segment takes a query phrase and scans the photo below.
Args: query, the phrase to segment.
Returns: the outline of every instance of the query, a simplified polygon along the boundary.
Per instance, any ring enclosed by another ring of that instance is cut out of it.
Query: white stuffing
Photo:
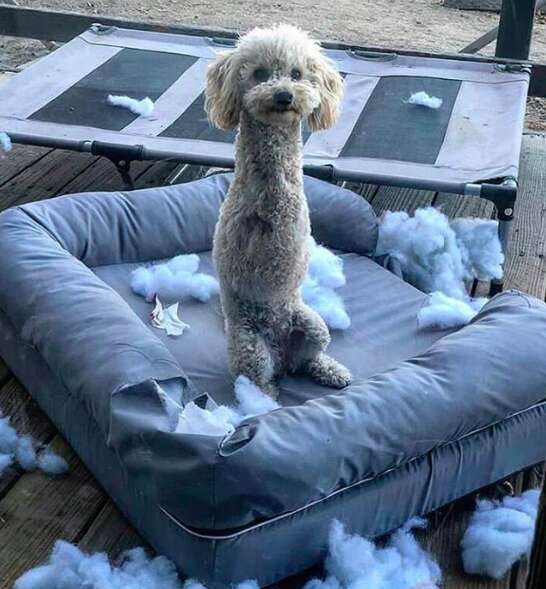
[[[433,207],[418,209],[412,217],[404,212],[387,212],[379,227],[377,255],[389,254],[400,262],[405,279],[424,292],[432,294],[428,306],[423,307],[419,313],[418,322],[421,327],[434,327],[439,328],[454,327],[466,324],[473,318],[485,303],[484,299],[471,299],[466,291],[465,280],[476,278],[481,280],[498,279],[502,278],[502,266],[504,259],[498,237],[496,221],[477,219],[457,219],[450,223],[446,216]]]
[[[442,98],[435,97],[430,95],[424,91],[420,91],[413,94],[405,101],[406,103],[425,107],[432,109],[438,109],[442,106],[443,102]]]
[[[2,414],[0,413],[0,453],[5,454],[10,454],[14,452],[17,446],[18,436],[16,430],[11,426],[9,422],[9,418],[1,416]]]
[[[531,551],[538,508],[539,490],[530,490],[517,497],[506,497],[501,501],[483,500],[479,501],[461,542],[464,571],[470,574],[486,575],[495,579],[501,579],[515,563]]]
[[[183,589],[206,589],[206,588],[203,584],[198,581],[194,579],[188,579],[184,584]]]
[[[1,417],[0,413],[0,475],[1,477],[5,470],[14,463],[18,463],[21,468],[28,471],[39,469],[48,474],[53,475],[62,474],[68,470],[68,466],[65,460],[54,453],[47,447],[41,445],[28,435],[18,435],[15,429],[11,426],[7,417]]]
[[[325,569],[327,576],[325,580],[314,579],[305,584],[304,589],[438,589],[441,579],[441,571],[437,564],[420,546],[411,532],[412,528],[425,526],[426,522],[419,518],[414,518],[390,536],[385,547],[379,547],[373,542],[360,536],[347,534],[339,521],[333,521],[329,537],[329,552],[325,562]]]
[[[438,290],[449,296],[463,299],[466,293],[464,282],[465,269],[455,235],[446,216],[432,206],[416,210],[412,217],[405,212],[386,212],[379,227],[377,255],[389,254],[400,262],[405,277],[408,281],[421,290],[428,293]]]
[[[497,221],[471,218],[459,218],[451,221],[450,225],[455,233],[460,250],[467,278],[476,278],[480,280],[501,279],[503,275],[503,267],[504,257],[498,237],[498,225]]]
[[[219,284],[213,276],[197,272],[200,263],[199,256],[195,254],[178,255],[165,263],[139,267],[133,271],[131,278],[131,288],[135,293],[144,297],[149,303],[156,295],[163,299],[179,301],[189,296],[205,302],[219,292]],[[331,329],[347,330],[351,323],[341,298],[334,290],[344,285],[346,281],[343,271],[343,260],[310,238],[309,246],[310,250],[309,270],[302,288],[302,299],[321,316]]]
[[[0,477],[2,476],[4,471],[13,463],[13,458],[12,454],[0,453]]]
[[[175,431],[176,433],[196,435],[213,436],[223,436],[231,434],[240,420],[238,414],[230,408],[222,405],[209,404],[204,408],[200,407],[193,401],[186,404],[180,413]]]
[[[153,327],[166,331],[167,335],[175,337],[182,335],[190,326],[179,318],[178,311],[179,303],[177,302],[165,308],[161,302],[159,297],[156,294],[154,308],[151,313],[151,323]]]
[[[236,589],[260,589],[258,584],[256,580],[247,580],[242,582],[237,585]]]
[[[317,312],[331,329],[345,330],[349,328],[351,324],[350,318],[346,311],[341,297],[332,289],[321,285],[315,280],[309,276],[306,276],[302,289],[302,297],[305,303]]]
[[[309,243],[309,265],[308,272],[302,287],[302,297],[305,303],[317,312],[331,329],[347,330],[350,326],[351,322],[341,298],[334,290],[345,285],[346,281],[343,269],[343,260],[324,247],[317,244],[311,237]]]
[[[0,149],[2,149],[6,153],[11,151],[12,147],[12,142],[10,137],[6,132],[0,131]]]
[[[279,404],[269,396],[264,393],[249,379],[245,375],[240,375],[236,380],[234,386],[235,395],[238,402],[236,410],[242,417],[242,419],[267,413],[279,408]]]
[[[207,589],[196,580],[188,580],[183,584],[178,577],[174,564],[164,556],[148,557],[142,548],[135,548],[125,552],[119,566],[112,565],[105,553],[87,554],[74,545],[59,539],[55,544],[47,564],[31,569],[18,578],[13,589]],[[256,581],[245,581],[233,587],[236,589],[258,589]]]
[[[193,402],[186,404],[180,413],[178,423],[175,431],[178,433],[219,436],[231,434],[241,421],[247,418],[264,414],[279,408],[279,404],[263,392],[251,381],[243,375],[239,375],[235,381],[234,390],[237,404],[233,406],[217,405],[211,398],[203,409]]]
[[[145,297],[148,302],[152,301],[156,295],[165,300],[179,301],[188,297],[192,297],[202,302],[208,301],[211,297],[219,292],[219,284],[213,276],[197,272],[200,261],[196,254],[178,256],[165,263],[139,267],[133,271],[131,278],[131,288],[137,294]]]
[[[35,443],[31,436],[26,435],[19,437],[15,452],[15,457],[20,466],[25,470],[30,471],[37,469],[37,460]]]
[[[346,284],[346,280],[343,271],[343,260],[339,257],[323,246],[318,245],[311,236],[309,239],[309,262],[308,273],[309,277],[316,281],[322,286],[329,288],[336,289]]]
[[[421,308],[417,318],[419,327],[423,328],[434,327],[441,329],[446,329],[468,324],[480,310],[487,301],[485,298],[479,298],[467,301],[454,298],[446,295],[439,291],[436,291],[431,294],[427,305]]]
[[[38,468],[47,474],[52,475],[60,475],[66,473],[68,470],[68,465],[65,459],[55,454],[48,446],[37,455],[37,464]]]
[[[149,97],[139,100],[127,96],[113,95],[109,95],[107,100],[109,104],[118,107],[126,108],[135,114],[146,117],[150,117],[154,110],[154,103]]]

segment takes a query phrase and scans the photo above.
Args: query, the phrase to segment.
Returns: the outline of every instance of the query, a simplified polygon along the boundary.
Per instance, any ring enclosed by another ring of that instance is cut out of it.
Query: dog
[[[320,316],[302,301],[301,289],[308,267],[310,225],[308,209],[303,187],[301,123],[306,118],[313,130],[326,129],[335,123],[343,93],[343,80],[317,43],[301,30],[288,24],[274,27],[254,29],[240,39],[233,52],[220,54],[207,70],[205,109],[211,124],[225,130],[238,128],[234,178],[222,207],[214,235],[213,258],[219,280],[222,311],[224,315],[230,372],[235,376],[243,374],[274,399],[278,394],[278,380],[285,373],[304,373],[322,385],[341,389],[351,382],[351,374],[345,367],[324,352],[331,341],[328,328]]]

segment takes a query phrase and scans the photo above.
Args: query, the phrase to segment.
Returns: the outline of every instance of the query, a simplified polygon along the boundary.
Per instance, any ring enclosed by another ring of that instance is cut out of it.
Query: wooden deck
[[[25,473],[14,468],[0,480],[0,589],[10,589],[15,579],[29,568],[44,562],[57,538],[75,542],[88,551],[106,551],[114,557],[129,547],[145,544],[117,510],[78,458],[0,359],[0,411],[11,417],[13,423],[20,432],[29,433],[42,442],[47,442],[70,463],[70,473],[63,478],[53,479],[38,472]],[[117,172],[110,162],[89,155],[42,148],[16,146],[9,156],[0,161],[0,209],[58,195],[89,190],[116,190],[122,188]],[[506,270],[505,285],[526,291],[544,300],[546,295],[546,136],[528,134],[524,139],[522,157],[521,184]],[[439,561],[445,574],[444,589],[523,589],[527,563],[520,564],[503,580],[494,582],[466,576],[461,573],[459,542],[474,505],[474,497],[468,497],[431,515],[429,530],[420,535],[420,539]],[[441,207],[448,216],[473,216],[492,217],[494,208],[486,201],[431,192],[364,185],[350,185],[368,199],[379,214],[388,209],[412,211],[419,207],[432,204]],[[175,166],[173,162],[144,163],[133,166],[137,187],[161,185]],[[487,494],[509,493],[536,486],[539,480],[538,468],[514,476],[508,481],[486,490]],[[186,181],[203,175],[203,169],[186,167],[182,179]],[[282,586],[301,587],[299,579]],[[482,292],[486,285],[477,284],[474,289]]]

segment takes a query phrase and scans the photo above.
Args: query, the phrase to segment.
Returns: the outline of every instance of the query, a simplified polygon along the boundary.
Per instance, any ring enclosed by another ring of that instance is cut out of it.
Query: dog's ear
[[[334,125],[337,119],[341,102],[343,95],[343,79],[330,60],[322,54],[314,65],[314,73],[320,96],[320,105],[309,115],[309,124],[312,130],[317,130],[326,129]]]
[[[234,53],[224,53],[219,55],[215,61],[208,67],[207,74],[205,97],[205,110],[211,123],[217,127],[226,130],[234,129],[239,124],[240,108],[240,100],[239,91],[234,70]]]

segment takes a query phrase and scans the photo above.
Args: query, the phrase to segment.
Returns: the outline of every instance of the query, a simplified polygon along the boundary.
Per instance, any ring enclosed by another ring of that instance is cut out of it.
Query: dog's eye
[[[296,68],[293,68],[291,71],[291,78],[296,81],[300,80],[302,78],[302,74],[300,70]]]
[[[268,80],[270,76],[270,73],[268,69],[264,68],[257,68],[254,72],[254,77],[256,81],[260,82],[264,82]]]

